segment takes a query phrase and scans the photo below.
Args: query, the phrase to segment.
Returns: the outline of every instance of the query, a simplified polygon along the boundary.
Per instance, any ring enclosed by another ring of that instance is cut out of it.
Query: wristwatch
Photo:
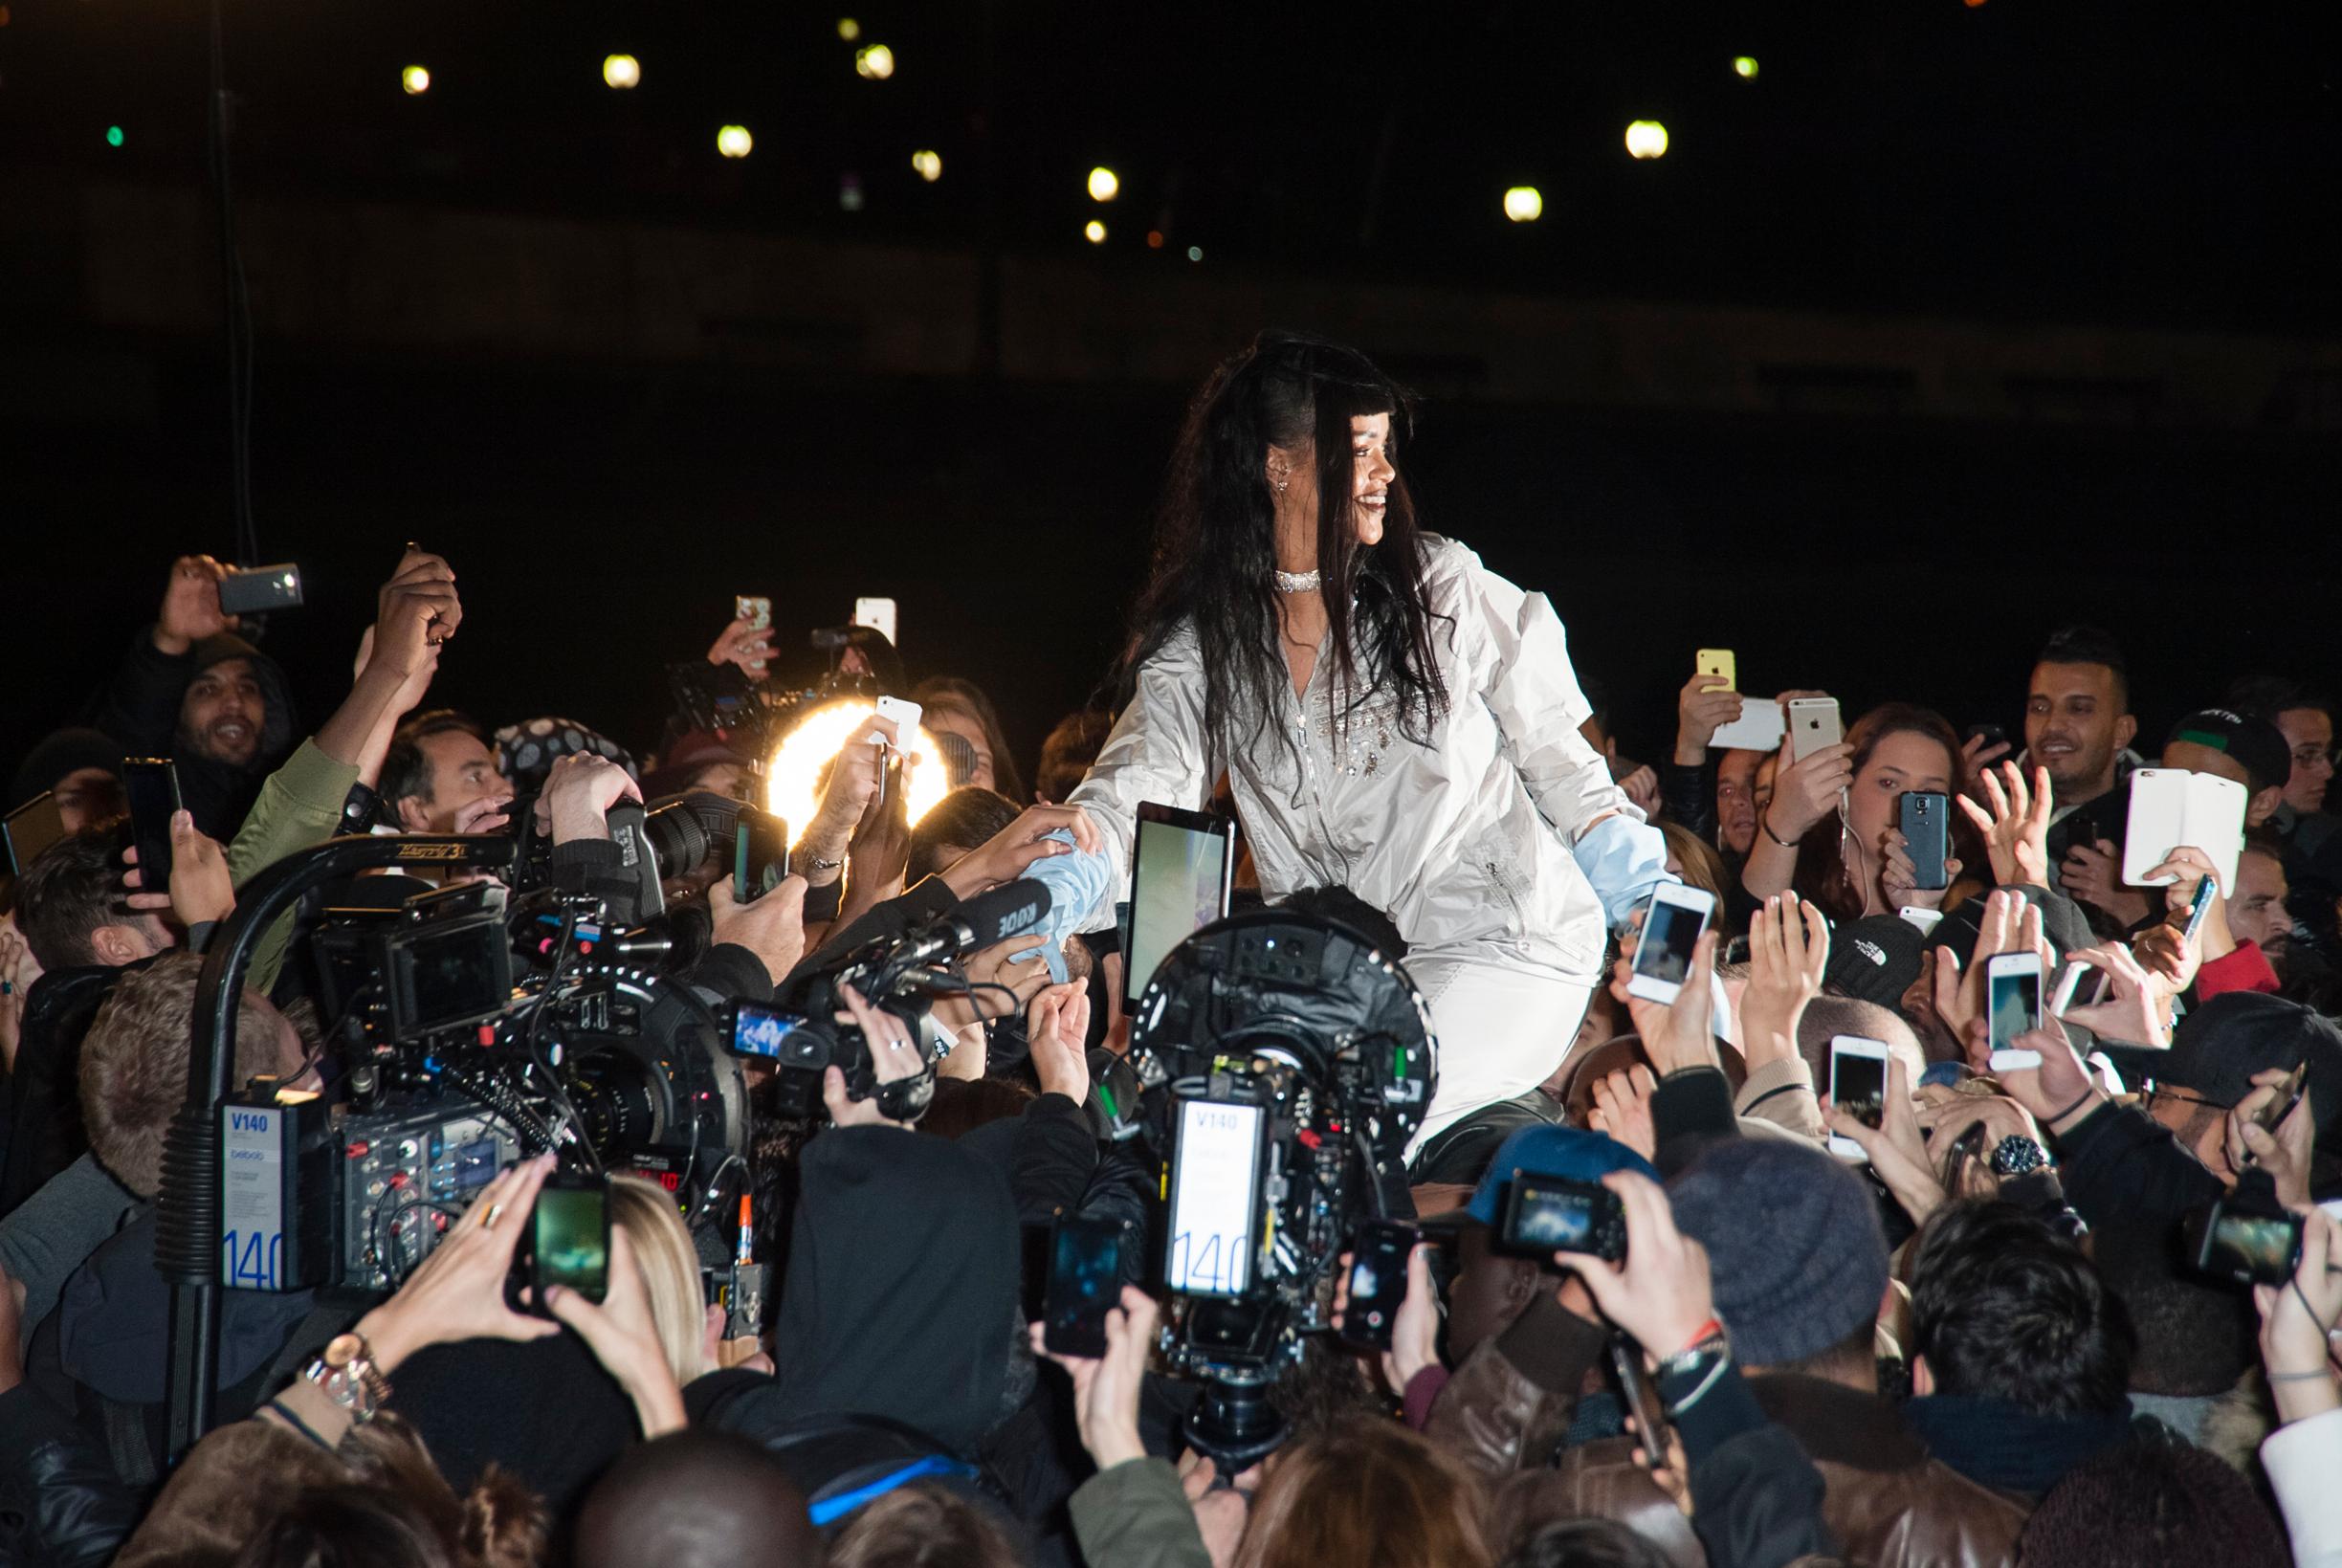
[[[1990,1158],[1990,1168],[1996,1175],[2005,1178],[2019,1176],[2045,1168],[2050,1162],[2041,1143],[2030,1137],[2015,1133],[2003,1137],[1995,1147]]]
[[[371,1420],[389,1397],[390,1383],[374,1363],[371,1350],[363,1336],[347,1331],[333,1337],[301,1375],[323,1392],[329,1400],[349,1412],[354,1424],[363,1424]]]

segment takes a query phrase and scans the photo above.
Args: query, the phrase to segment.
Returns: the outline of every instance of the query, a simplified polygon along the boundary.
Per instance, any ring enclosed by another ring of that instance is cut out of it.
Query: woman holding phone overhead
[[[1664,839],[1628,802],[1578,727],[1589,714],[1550,602],[1490,572],[1462,544],[1419,532],[1398,462],[1411,409],[1406,394],[1357,351],[1308,337],[1269,331],[1213,373],[1189,409],[1160,503],[1152,574],[1138,603],[1120,674],[1125,706],[1089,775],[1069,798],[1098,824],[1106,851],[1046,859],[1029,873],[1051,882],[1059,932],[1109,927],[1129,869],[1135,817],[1143,802],[1202,810],[1225,774],[1267,897],[1340,885],[1389,915],[1411,946],[1405,965],[1430,1005],[1441,1045],[1439,1091],[1417,1142],[1475,1109],[1532,1091],[1561,1062],[1601,969],[1607,926],[1623,924],[1666,874]]]

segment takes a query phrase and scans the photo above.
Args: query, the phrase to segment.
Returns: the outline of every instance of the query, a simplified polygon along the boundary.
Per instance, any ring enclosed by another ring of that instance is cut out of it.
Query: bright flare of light
[[[1118,177],[1112,168],[1098,166],[1091,170],[1087,179],[1087,190],[1093,199],[1101,203],[1110,202],[1116,198],[1119,188]]]
[[[736,124],[728,124],[719,128],[717,139],[717,146],[720,155],[728,159],[736,159],[747,157],[753,148],[753,137],[746,127]]]
[[[607,84],[613,89],[630,89],[638,85],[640,78],[639,60],[628,54],[613,54],[606,57],[603,66],[603,77]]]
[[[939,179],[942,171],[942,161],[937,152],[926,148],[913,152],[911,163],[916,172],[926,182],[933,183]]]
[[[794,839],[803,835],[817,811],[826,769],[853,734],[876,712],[873,701],[849,697],[821,706],[806,716],[778,745],[767,769],[766,808],[788,824]],[[907,749],[916,762],[906,772],[909,821],[915,824],[949,790],[943,761],[932,734],[921,727]]]
[[[1515,223],[1528,223],[1536,221],[1542,213],[1542,200],[1540,192],[1534,187],[1515,187],[1505,190],[1503,197],[1503,208],[1506,217]]]
[[[123,144],[125,139],[123,129],[119,125],[108,126],[105,137],[108,146],[120,148]]]
[[[851,17],[839,18],[836,27],[836,33],[841,40],[851,42],[859,38],[861,31],[859,21]]]
[[[1107,239],[1107,228],[1101,221],[1093,219],[1086,223],[1084,230],[1085,236],[1093,245],[1101,244]]]
[[[1650,160],[1663,156],[1668,149],[1668,136],[1664,124],[1655,121],[1637,121],[1630,123],[1625,132],[1625,145],[1630,154],[1638,160]]]
[[[886,79],[894,74],[895,60],[891,48],[883,44],[873,44],[857,51],[855,63],[858,75],[870,79]]]
[[[428,91],[431,85],[431,75],[427,68],[420,65],[410,65],[402,71],[401,79],[404,92],[409,96],[418,96]]]
[[[1745,79],[1753,79],[1757,77],[1759,69],[1758,62],[1754,56],[1742,55],[1734,58],[1733,67],[1736,75]]]

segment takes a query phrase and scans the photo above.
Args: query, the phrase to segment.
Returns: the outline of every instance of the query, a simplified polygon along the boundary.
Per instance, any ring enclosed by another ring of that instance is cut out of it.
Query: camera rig
[[[1235,1474],[1281,1443],[1286,1425],[1266,1399],[1278,1371],[1300,1355],[1302,1336],[1330,1329],[1333,1266],[1360,1220],[1387,1215],[1386,1183],[1404,1182],[1403,1148],[1427,1111],[1436,1084],[1436,1047],[1425,1004],[1402,968],[1359,934],[1332,920],[1272,909],[1245,912],[1206,926],[1171,952],[1140,997],[1133,1022],[1131,1061],[1145,1091],[1143,1120],[1169,1193],[1184,1103],[1253,1107],[1264,1120],[1263,1156],[1251,1185],[1240,1288],[1223,1295],[1175,1292],[1161,1345],[1169,1367],[1203,1383],[1203,1396],[1183,1425],[1188,1443]],[[1167,1276],[1174,1238],[1165,1226]]]

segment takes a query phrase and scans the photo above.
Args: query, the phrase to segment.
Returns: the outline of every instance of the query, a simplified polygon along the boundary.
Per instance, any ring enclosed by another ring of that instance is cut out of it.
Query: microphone
[[[924,964],[955,959],[1040,927],[1049,914],[1052,901],[1049,888],[1037,881],[1024,878],[969,898],[907,940],[889,955],[889,967]]]

